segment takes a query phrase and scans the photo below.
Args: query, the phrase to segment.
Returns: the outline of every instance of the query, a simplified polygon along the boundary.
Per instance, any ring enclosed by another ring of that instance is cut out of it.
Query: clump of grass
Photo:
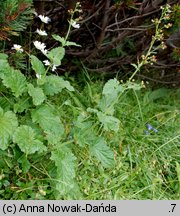
[[[77,177],[80,189],[85,199],[179,199],[179,192],[180,184],[178,181],[178,174],[176,169],[176,165],[180,158],[180,132],[179,128],[180,120],[180,107],[178,99],[180,92],[173,90],[168,90],[163,88],[155,90],[147,89],[136,92],[131,90],[121,96],[116,106],[116,115],[120,120],[120,130],[117,134],[107,133],[108,144],[113,148],[115,155],[115,166],[110,169],[106,169],[93,158],[85,151],[79,151],[77,148],[75,151],[79,158],[79,165],[77,171]],[[89,86],[86,86],[81,93],[81,100],[87,102],[88,98],[95,100],[101,92],[96,91],[101,84],[94,83],[90,86],[91,90],[91,95],[89,95]],[[147,124],[151,124],[156,130],[151,130],[147,133]]]

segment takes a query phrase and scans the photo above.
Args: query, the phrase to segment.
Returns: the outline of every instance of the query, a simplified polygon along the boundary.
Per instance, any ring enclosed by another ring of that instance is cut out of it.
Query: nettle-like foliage
[[[138,84],[133,81],[131,77],[126,83],[121,83],[116,79],[109,80],[104,86],[100,97],[93,106],[89,105],[82,105],[76,96],[76,91],[69,81],[60,76],[50,73],[49,70],[54,70],[60,66],[65,54],[65,46],[79,46],[67,40],[67,36],[64,38],[54,34],[52,37],[61,44],[50,50],[46,50],[45,44],[38,41],[34,41],[35,46],[47,59],[42,62],[39,58],[32,54],[28,54],[31,65],[31,73],[36,73],[36,79],[31,76],[25,76],[21,71],[10,66],[7,55],[3,53],[0,54],[0,133],[0,166],[1,170],[0,177],[1,181],[4,177],[3,170],[7,167],[14,170],[14,165],[10,165],[14,159],[15,166],[21,167],[20,171],[16,171],[16,175],[22,172],[24,175],[28,175],[34,169],[39,171],[48,178],[52,188],[54,189],[54,198],[70,198],[72,199],[81,198],[76,179],[77,160],[80,160],[73,149],[78,148],[83,151],[84,150],[92,157],[99,161],[104,168],[109,169],[115,165],[114,154],[112,147],[109,143],[108,134],[112,134],[119,133],[120,127],[120,120],[116,116],[115,107],[121,95],[126,91],[130,89],[134,91],[139,90],[144,84]],[[63,108],[65,104],[65,109],[71,108],[73,114],[69,120],[69,124],[62,119]],[[65,91],[68,96],[60,104],[53,100],[56,97],[61,97]],[[141,66],[147,63],[143,58],[136,67],[135,73],[139,70]],[[78,25],[71,17],[69,31],[71,26],[78,27]],[[13,47],[18,52],[23,52],[23,48],[19,45]],[[49,164],[43,172],[38,166],[42,167],[42,164]],[[48,21],[48,17],[39,16],[46,24]],[[44,196],[47,194],[40,187],[39,192]],[[18,180],[16,184],[20,188],[23,184]],[[33,187],[33,181],[24,187]],[[146,56],[148,58],[152,51],[149,51]],[[7,182],[3,183],[7,186]]]
[[[36,56],[28,53],[31,65],[31,71],[36,74],[36,78],[25,76],[23,72],[10,66],[8,59],[8,55],[0,53],[0,84],[1,88],[0,103],[0,154],[1,158],[0,162],[1,174],[0,172],[1,181],[3,178],[3,170],[7,168],[3,161],[9,160],[9,152],[11,152],[11,159],[16,161],[15,164],[20,167],[25,176],[34,168],[34,164],[38,164],[45,158],[53,169],[48,170],[50,181],[52,186],[58,193],[58,198],[62,198],[70,196],[74,199],[73,191],[77,191],[77,183],[75,180],[76,175],[77,159],[73,151],[72,142],[82,148],[89,148],[89,154],[96,157],[102,164],[106,168],[111,168],[114,164],[114,157],[112,149],[108,145],[106,139],[98,134],[95,126],[102,123],[105,131],[117,131],[119,120],[114,117],[112,112],[105,114],[105,109],[110,106],[108,97],[112,97],[112,92],[105,92],[102,101],[97,109],[98,121],[88,121],[83,118],[87,115],[93,119],[91,112],[92,108],[85,110],[84,115],[79,113],[76,120],[72,115],[72,120],[75,124],[71,131],[73,137],[68,141],[68,134],[65,129],[65,125],[61,118],[61,113],[58,111],[61,104],[56,105],[53,101],[53,97],[57,95],[61,96],[62,91],[66,90],[72,97],[75,90],[71,84],[62,77],[49,73],[50,68],[53,72],[60,65],[65,53],[65,46],[79,46],[67,40],[68,37],[63,38],[57,35],[52,36],[61,45],[48,51],[45,48],[45,44],[38,41],[34,41],[34,46],[48,59],[43,62]],[[120,88],[117,81],[112,81],[109,86],[112,91],[117,91],[116,98],[117,99]],[[24,51],[21,46],[16,44],[13,48],[18,52]],[[72,18],[69,22],[70,26],[79,27]],[[43,22],[49,21],[47,17],[41,17]],[[53,181],[50,179],[56,179]]]
[[[32,9],[31,11],[32,0],[3,0],[1,1],[0,2],[0,40],[4,40],[8,39],[8,36],[11,35],[18,35],[18,32],[23,31],[27,26],[32,18]]]
[[[130,88],[137,89],[141,89],[140,85],[133,83],[120,84],[117,79],[109,80],[104,86],[101,98],[95,107],[87,107],[83,112],[79,112],[76,119],[72,115],[72,120],[74,124],[71,130],[72,138],[67,141],[68,134],[65,130],[65,126],[60,116],[57,105],[50,103],[51,99],[57,94],[61,95],[62,90],[65,90],[72,95],[75,90],[70,84],[61,77],[56,75],[46,75],[44,66],[38,58],[32,55],[31,60],[32,67],[36,73],[41,74],[41,78],[30,81],[19,71],[10,66],[8,62],[8,56],[1,53],[0,58],[1,69],[0,67],[0,75],[2,90],[0,100],[0,148],[3,152],[7,152],[12,149],[18,146],[23,164],[21,160],[22,171],[27,174],[31,168],[31,164],[35,155],[39,155],[40,158],[43,157],[55,164],[56,169],[54,174],[56,179],[55,187],[58,192],[58,197],[65,197],[74,190],[77,190],[77,184],[75,180],[76,174],[76,157],[73,152],[72,143],[76,144],[83,149],[89,147],[89,154],[96,157],[102,164],[106,168],[111,168],[114,164],[114,155],[113,151],[108,144],[105,136],[100,136],[99,129],[105,132],[118,132],[120,120],[114,116],[114,107],[117,102],[121,93]],[[38,158],[34,162],[38,163]]]

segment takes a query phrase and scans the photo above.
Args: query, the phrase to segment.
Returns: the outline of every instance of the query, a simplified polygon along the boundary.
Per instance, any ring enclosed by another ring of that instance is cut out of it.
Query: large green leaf
[[[38,105],[42,104],[42,103],[46,98],[42,89],[38,87],[35,88],[32,84],[28,84],[28,92],[30,96],[31,96],[33,100],[33,104],[37,106]]]
[[[99,121],[103,124],[104,130],[108,131],[112,130],[113,131],[118,132],[119,128],[119,123],[120,123],[119,119],[116,118],[112,116],[107,115],[101,112],[98,112],[97,114]]]
[[[37,135],[34,130],[30,127],[26,125],[21,125],[23,126],[18,127],[13,137],[13,142],[18,144],[18,145],[22,152],[26,153],[27,154],[32,154],[36,152],[37,151],[41,153],[41,152],[46,151],[46,147],[41,141],[36,138],[37,136]]]
[[[119,119],[115,118],[114,116],[108,115],[102,112],[97,110],[98,109],[87,108],[87,112],[93,113],[97,114],[99,120],[102,124],[104,128],[104,130],[108,131],[111,130],[117,132],[119,129],[119,123],[120,123]]]
[[[44,75],[46,72],[45,66],[43,64],[36,56],[32,55],[30,56],[31,60],[32,67],[35,72],[40,75]]]
[[[59,117],[60,116],[54,115],[54,114],[52,109],[47,105],[42,105],[36,109],[32,111],[32,120],[40,125],[40,126],[44,131],[47,137],[47,140],[52,144],[57,144],[60,140],[64,132],[64,128]]]
[[[25,92],[26,92],[27,88],[27,82],[25,76],[18,70],[14,70],[13,68],[9,68],[9,70],[5,72],[5,73],[1,75],[1,77],[3,81],[2,81],[5,87],[10,88],[13,93],[14,93],[15,97],[19,97],[21,95]]]
[[[65,53],[65,49],[62,47],[57,47],[48,52],[47,56],[53,64],[57,66],[61,65],[61,61],[64,57]]]
[[[8,55],[3,53],[0,53],[0,60],[7,60],[8,59]]]
[[[13,112],[9,111],[8,111],[4,113],[3,109],[0,106],[0,149],[5,150],[7,148],[8,148],[9,143],[12,138],[12,136],[18,125],[18,122],[16,116]]]
[[[114,111],[114,106],[117,101],[119,93],[124,91],[125,89],[125,87],[121,85],[117,79],[111,79],[104,85],[102,95],[103,95],[102,98],[99,103],[98,106],[101,110],[101,111],[105,112],[110,115],[113,115]]]
[[[74,91],[74,89],[70,84],[68,81],[66,81],[61,77],[54,75],[49,75],[51,76],[46,76],[46,81],[44,85],[43,86],[44,91],[46,95],[53,95],[58,93],[62,91],[62,89],[66,88],[66,89],[70,91]]]
[[[113,152],[107,144],[105,140],[103,139],[105,138],[97,137],[97,138],[93,140],[95,141],[90,145],[90,150],[91,154],[95,156],[102,164],[105,168],[109,168],[113,166],[114,164],[114,156]]]
[[[1,53],[0,54],[0,71],[5,70],[6,70],[7,67],[10,67],[7,58],[8,60],[8,55]]]
[[[51,154],[51,160],[55,162],[55,166],[57,167],[57,178],[56,189],[63,195],[67,194],[68,192],[72,190],[74,186],[75,170],[75,162],[76,158],[72,153],[70,149],[66,147],[62,147],[61,149],[53,151]]]
[[[108,96],[119,93],[120,87],[119,82],[118,80],[114,78],[115,79],[111,79],[107,82],[106,83],[103,88],[103,90],[102,94]]]
[[[75,124],[72,131],[73,136],[76,143],[81,147],[83,147],[88,144],[89,145],[92,141],[94,139],[95,133],[93,130],[93,123],[90,121],[85,121],[85,117],[84,119],[82,115],[79,115],[76,122],[75,123]]]

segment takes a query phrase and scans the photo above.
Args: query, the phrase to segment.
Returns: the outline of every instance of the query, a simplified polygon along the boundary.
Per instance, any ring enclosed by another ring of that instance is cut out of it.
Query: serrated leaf
[[[44,91],[46,95],[51,95],[51,96],[55,94],[59,93],[65,88],[70,91],[74,91],[74,89],[70,84],[68,81],[66,81],[61,77],[54,75],[49,75],[51,76],[46,76],[46,81],[44,85],[43,86]]]
[[[65,40],[64,38],[59,36],[60,35],[52,35],[52,36],[55,40],[60,42],[62,45],[63,46],[64,46],[66,41]]]
[[[108,131],[112,130],[113,131],[118,132],[119,128],[119,123],[120,123],[119,119],[116,118],[112,116],[109,116],[101,112],[98,112],[97,114],[99,121],[103,124],[104,130]]]
[[[32,111],[32,118],[33,122],[38,123],[40,126],[44,131],[46,133],[48,142],[52,144],[57,144],[60,140],[64,132],[64,128],[59,117],[59,116],[54,115],[53,110],[47,105],[41,105],[40,107]]]
[[[115,111],[114,107],[115,103],[113,105],[113,102],[118,98],[114,95],[116,98],[112,98],[110,99],[107,97],[103,96],[100,100],[98,104],[98,106],[100,110],[108,115],[113,115],[114,113],[114,109]]]
[[[104,84],[106,85],[104,85],[102,94],[105,95],[111,95],[115,93],[115,94],[119,93],[119,82],[118,80],[114,78],[115,79],[110,79],[109,81]]]
[[[1,68],[0,66],[0,71],[7,69],[6,68],[6,67],[10,67],[7,59],[8,59],[8,55],[1,53],[0,54],[0,64]]]
[[[120,123],[119,119],[118,119],[113,116],[108,115],[101,112],[96,109],[88,108],[87,111],[88,112],[97,114],[99,120],[102,124],[104,128],[104,130],[109,131],[111,130],[117,132],[119,129],[119,123]]]
[[[42,104],[42,103],[45,99],[46,98],[42,89],[38,87],[35,88],[32,84],[28,84],[28,92],[30,96],[31,96],[33,100],[33,104],[36,106]]]
[[[47,53],[47,56],[53,64],[57,66],[61,65],[61,61],[64,57],[65,53],[65,49],[62,47],[57,47],[53,49]]]
[[[33,69],[36,73],[40,75],[44,75],[46,72],[45,66],[43,64],[36,56],[32,55],[30,55],[31,60],[31,64]]]
[[[116,79],[111,79],[104,85],[102,94],[103,94],[102,98],[99,102],[98,106],[101,110],[101,111],[105,112],[110,115],[113,115],[114,111],[114,106],[118,101],[118,97],[119,93],[124,91],[125,89],[126,88],[118,83],[120,82]]]
[[[9,111],[8,111],[4,113],[3,109],[0,106],[0,149],[4,150],[8,148],[9,143],[12,138],[12,136],[18,125],[17,117],[16,116],[13,112]]]
[[[74,42],[68,41],[67,40],[64,46],[73,46],[80,47],[82,46]]]
[[[10,88],[13,93],[16,96],[14,97],[19,97],[21,95],[25,92],[27,91],[26,84],[27,86],[27,82],[25,76],[18,70],[14,70],[13,68],[9,68],[9,71],[3,74],[1,77],[3,81],[2,81],[5,87]]]
[[[113,152],[107,144],[105,140],[104,139],[100,137],[93,141],[95,142],[91,144],[93,145],[90,145],[90,150],[91,154],[97,158],[102,164],[105,168],[109,168],[113,166],[114,164],[114,156]]]
[[[75,162],[76,158],[72,153],[70,149],[66,147],[62,147],[61,149],[53,151],[51,154],[51,158],[50,159],[55,162],[55,166],[57,167],[57,177],[56,189],[63,195],[67,194],[68,192],[72,190],[75,176]]]
[[[44,145],[41,141],[36,138],[37,136],[34,130],[30,127],[26,125],[21,125],[23,126],[18,127],[13,137],[13,142],[17,144],[21,150],[23,152],[28,155],[28,154],[32,154],[36,152],[37,150],[40,153],[47,150],[46,146],[44,146]]]
[[[95,134],[93,130],[92,129],[93,124],[92,123],[91,121],[80,121],[83,119],[78,118],[77,122],[75,122],[75,126],[73,128],[72,132],[74,139],[80,147],[84,147],[86,144],[90,144],[94,138]]]

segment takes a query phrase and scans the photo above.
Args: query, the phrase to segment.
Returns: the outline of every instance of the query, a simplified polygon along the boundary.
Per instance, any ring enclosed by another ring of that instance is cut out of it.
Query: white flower
[[[46,23],[46,24],[52,20],[48,17],[43,15],[39,15],[38,17],[40,18],[42,22]]]
[[[41,30],[37,29],[36,31],[39,35],[43,36],[47,36],[47,35],[46,31]]]
[[[42,61],[44,62],[45,66],[47,66],[51,65],[49,61],[47,60]]]
[[[40,42],[41,41],[35,41],[33,42],[35,47],[40,50],[44,50],[46,47],[46,45],[45,44]]]
[[[22,53],[23,51],[22,46],[20,45],[14,44],[12,48],[10,49],[14,49],[18,52]]]
[[[41,51],[42,53],[46,55],[47,54],[47,50],[46,49],[45,50],[46,46],[45,44],[40,42],[41,41],[35,41],[33,42],[35,47]]]
[[[80,28],[80,24],[77,24],[76,21],[72,21],[71,24],[73,27],[79,29]]]
[[[52,67],[52,71],[55,71],[57,67],[58,66],[54,65]]]
[[[44,66],[51,66],[53,68],[50,70],[55,71],[57,67],[57,65],[52,64],[48,61],[50,60],[45,60],[42,62],[46,65]]]
[[[36,77],[39,79],[41,79],[41,74],[37,74],[36,72]]]

